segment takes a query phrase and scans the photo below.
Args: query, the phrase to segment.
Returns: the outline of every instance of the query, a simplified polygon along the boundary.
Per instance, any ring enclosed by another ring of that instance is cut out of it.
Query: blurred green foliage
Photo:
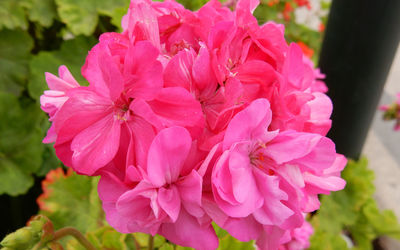
[[[400,240],[400,226],[394,213],[389,210],[380,211],[373,197],[375,190],[373,182],[375,173],[367,168],[367,160],[364,158],[358,162],[350,161],[342,173],[342,177],[346,180],[347,184],[343,191],[335,192],[328,196],[321,197],[321,207],[317,214],[312,217],[311,222],[315,231],[311,239],[311,249],[319,250],[322,245],[327,249],[358,249],[366,250],[373,249],[372,241],[380,236],[384,235],[392,237]],[[352,240],[354,246],[347,245],[344,237]]]

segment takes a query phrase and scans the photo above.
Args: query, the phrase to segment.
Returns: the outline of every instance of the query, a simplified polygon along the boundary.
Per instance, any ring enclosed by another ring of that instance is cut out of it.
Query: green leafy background
[[[99,249],[134,249],[147,246],[147,235],[137,234],[123,235],[110,228],[105,221],[96,190],[97,179],[71,174],[56,175],[53,169],[63,167],[55,156],[52,145],[45,145],[41,142],[49,125],[48,118],[40,109],[39,97],[47,87],[44,77],[44,71],[56,74],[60,65],[66,65],[81,84],[86,84],[79,71],[89,50],[96,42],[101,33],[109,31],[120,31],[121,20],[129,5],[129,0],[0,0],[0,184],[0,195],[18,196],[28,192],[37,179],[46,175],[55,177],[45,187],[46,196],[41,196],[42,208],[40,212],[51,219],[56,229],[66,226],[74,226],[87,235],[90,241]],[[316,231],[311,240],[311,249],[350,249],[372,249],[372,241],[383,234],[400,239],[400,228],[392,211],[379,211],[374,199],[373,172],[367,169],[367,160],[363,159],[359,162],[350,162],[343,174],[348,183],[346,189],[328,196],[321,196],[321,209],[309,218]],[[298,7],[295,0],[281,0],[270,6],[270,0],[262,0],[255,13],[260,23],[270,20],[285,24],[287,40],[291,42],[302,42],[315,52],[312,59],[317,60],[323,34],[296,23],[292,11],[289,19],[283,18],[282,13],[288,3],[294,8]],[[242,243],[229,236],[224,230],[215,227],[221,242],[219,249],[253,249],[253,242]],[[153,245],[159,249],[175,249],[173,245],[158,235]],[[188,8],[196,10],[207,0],[179,0]],[[70,239],[62,242],[66,249],[80,249],[79,242]],[[345,242],[345,238],[350,239],[352,246]]]

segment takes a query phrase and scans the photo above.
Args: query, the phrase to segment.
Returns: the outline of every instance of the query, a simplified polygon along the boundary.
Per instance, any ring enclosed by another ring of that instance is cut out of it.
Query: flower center
[[[273,164],[273,160],[264,154],[264,152],[266,148],[266,144],[264,143],[259,142],[254,146],[253,150],[249,153],[250,162],[252,165],[261,170],[265,173],[269,175],[274,175],[276,171],[272,168]]]
[[[130,103],[132,102],[133,98],[127,98],[125,94],[123,92],[120,97],[114,104],[114,115],[115,119],[120,120],[118,121],[124,122],[129,120],[131,115],[131,111],[129,109]]]

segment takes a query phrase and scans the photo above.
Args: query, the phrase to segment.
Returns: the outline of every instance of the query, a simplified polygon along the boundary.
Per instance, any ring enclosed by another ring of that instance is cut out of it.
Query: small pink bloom
[[[40,97],[41,109],[47,113],[48,113],[50,122],[54,120],[57,113],[63,105],[68,99],[68,95],[66,93],[70,90],[74,88],[81,87],[74,78],[69,71],[66,66],[60,66],[58,72],[59,70],[59,78],[51,73],[46,72],[46,81],[50,89],[45,91],[43,95]],[[53,124],[48,131],[47,136],[43,139],[43,143],[50,143],[55,142],[57,136],[54,130]]]
[[[133,45],[126,43],[126,38],[120,35],[111,33],[102,36],[99,44],[95,46],[89,54],[85,65],[82,70],[84,75],[90,83],[89,87],[79,87],[68,92],[69,98],[60,110],[54,122],[57,138],[55,146],[57,155],[67,166],[71,166],[78,172],[83,174],[92,175],[99,169],[110,163],[117,154],[121,140],[121,133],[128,134],[135,143],[134,149],[136,153],[134,159],[137,164],[143,164],[149,145],[156,131],[166,127],[178,125],[187,127],[194,135],[199,133],[204,123],[200,105],[185,89],[176,87],[172,88],[162,88],[162,64],[157,60],[159,53],[156,48],[147,41],[140,41]],[[137,126],[147,130],[136,130]]]
[[[303,224],[301,227],[294,229],[287,233],[290,235],[290,241],[284,244],[279,247],[279,250],[299,250],[308,249],[310,245],[310,238],[314,231],[311,225],[311,224],[306,221],[305,220]]]
[[[205,220],[205,214],[201,206],[202,186],[202,175],[197,170],[192,168],[190,172],[186,170],[187,174],[183,172],[185,163],[190,155],[192,140],[188,131],[181,127],[172,127],[163,130],[155,137],[149,149],[147,165],[140,167],[143,179],[134,187],[130,189],[129,186],[108,172],[103,172],[99,187],[99,194],[102,199],[107,218],[112,226],[122,232],[142,232],[154,234],[158,233],[164,236],[169,240],[179,245],[193,247],[197,249],[215,249],[219,243],[209,220]]]
[[[304,220],[301,213],[309,208],[306,202],[314,197],[315,193],[325,193],[330,190],[338,190],[344,188],[344,181],[338,176],[346,160],[334,164],[336,157],[334,145],[329,139],[317,134],[291,131],[280,132],[276,131],[268,131],[272,116],[269,106],[269,102],[265,99],[258,99],[250,104],[247,108],[237,114],[229,124],[224,137],[219,155],[212,168],[212,175],[211,184],[215,202],[220,210],[230,218],[248,221],[249,227],[253,227],[249,215],[258,223],[264,226],[277,226],[283,229],[292,229],[301,225]],[[234,229],[220,225],[234,235]]]
[[[281,250],[301,250],[306,249],[311,245],[309,240],[314,231],[311,225],[305,220],[301,227],[296,228],[291,230],[282,230],[277,227],[269,226],[264,227],[264,231],[260,237],[256,240],[257,249],[262,250],[276,249]]]

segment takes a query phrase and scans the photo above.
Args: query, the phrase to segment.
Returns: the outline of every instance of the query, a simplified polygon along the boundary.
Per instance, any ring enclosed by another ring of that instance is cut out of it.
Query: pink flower
[[[172,127],[163,130],[156,136],[150,146],[146,166],[138,166],[142,175],[142,179],[133,189],[108,172],[104,173],[99,184],[99,192],[109,223],[118,230],[122,232],[142,232],[162,235],[174,243],[199,249],[215,249],[218,245],[218,241],[210,223],[201,206],[202,182],[202,171],[191,166],[187,168],[184,163],[189,160],[192,143],[191,137],[187,130],[181,127]],[[133,177],[138,173],[135,169]]]
[[[199,103],[183,88],[162,88],[162,65],[157,59],[159,52],[148,41],[140,41],[133,45],[129,45],[121,35],[106,34],[102,36],[99,44],[95,46],[89,54],[82,73],[90,83],[89,87],[80,87],[68,92],[69,98],[63,105],[54,121],[57,138],[55,146],[57,155],[67,166],[71,166],[79,173],[90,175],[95,174],[97,170],[111,162],[118,152],[120,141],[127,138],[121,138],[121,133],[128,135],[135,144],[136,153],[134,159],[137,163],[142,164],[146,156],[149,145],[157,130],[174,125],[186,126],[195,133],[202,127],[203,119]]]
[[[314,231],[311,225],[311,224],[306,221],[305,220],[302,226],[291,231],[290,232],[291,240],[283,246],[281,247],[282,249],[293,250],[305,249],[309,248],[310,244],[309,240]]]
[[[276,227],[272,227],[270,226],[266,228],[261,237],[257,239],[256,244],[258,249],[262,250],[263,249],[293,250],[300,250],[307,249],[310,245],[309,240],[314,231],[311,225],[305,220],[301,227],[296,228],[292,230],[288,230],[284,231]]]
[[[332,102],[325,94],[327,88],[321,80],[324,76],[302,52],[298,45],[287,43],[284,37],[284,26],[270,21],[260,27],[252,13],[259,4],[259,0],[238,0],[235,12],[224,6],[217,0],[212,0],[194,13],[174,1],[156,2],[149,0],[132,0],[127,14],[122,21],[123,33],[106,33],[100,36],[99,42],[88,54],[81,74],[90,82],[88,87],[79,86],[66,69],[60,67],[60,78],[46,74],[50,89],[41,98],[42,109],[49,114],[52,125],[44,142],[55,142],[56,153],[63,163],[83,175],[101,175],[98,188],[107,220],[111,226],[123,233],[140,232],[162,235],[174,243],[199,249],[215,249],[219,243],[211,224],[212,220],[240,241],[255,240],[260,249],[294,249],[307,247],[310,230],[303,214],[319,209],[318,195],[342,189],[346,183],[339,176],[346,163],[344,156],[336,154],[334,142],[325,137],[331,125]]]
[[[164,71],[164,87],[183,87],[192,93],[201,104],[204,115],[206,119],[206,131],[200,141],[201,148],[208,151],[223,137],[219,136],[224,132],[228,123],[233,116],[242,106],[241,100],[242,91],[240,83],[234,79],[228,80],[222,87],[218,84],[211,66],[211,60],[209,52],[205,44],[200,43],[200,48],[197,54],[194,49],[184,49],[171,58]]]
[[[43,95],[40,97],[41,109],[46,112],[49,116],[52,122],[55,118],[57,113],[63,105],[68,99],[67,92],[72,89],[80,86],[74,78],[69,71],[65,65],[59,67],[59,78],[52,74],[46,72],[46,81],[50,89],[45,91]],[[47,133],[47,136],[43,139],[43,143],[50,143],[55,142],[57,136],[54,130],[53,123]]]
[[[249,240],[249,237],[258,237],[263,228],[257,233],[255,229],[258,223],[262,226],[277,226],[283,230],[299,227],[303,222],[302,212],[309,212],[319,208],[308,203],[314,202],[316,193],[325,193],[342,189],[346,183],[338,176],[346,161],[336,162],[337,158],[333,142],[321,135],[294,131],[268,131],[272,116],[268,101],[264,99],[258,99],[251,103],[249,107],[238,113],[229,124],[224,137],[219,155],[211,166],[212,170],[211,182],[214,199],[218,208],[213,207],[209,210],[213,219],[222,227],[240,240]],[[221,225],[211,214],[220,209],[219,213],[227,214]],[[241,220],[241,227],[233,226],[232,220]],[[253,231],[254,235],[247,235],[249,231]]]

